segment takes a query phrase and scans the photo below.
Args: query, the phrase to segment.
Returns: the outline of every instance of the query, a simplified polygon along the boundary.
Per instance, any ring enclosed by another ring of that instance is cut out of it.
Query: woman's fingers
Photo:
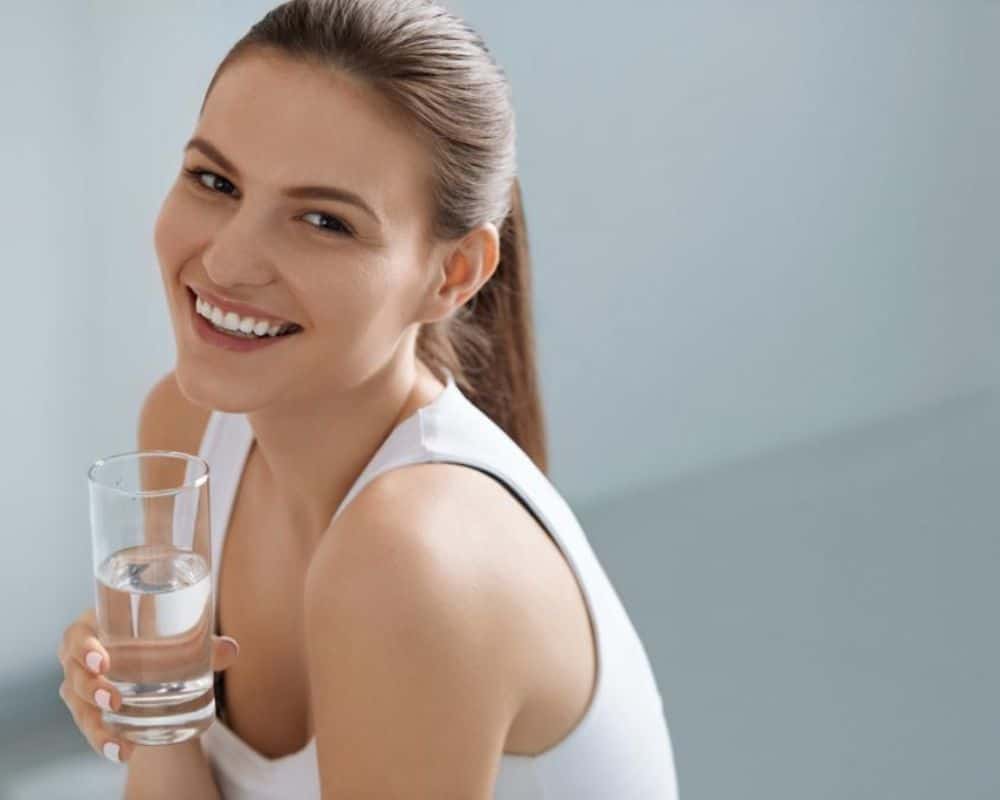
[[[59,694],[69,710],[75,723],[96,753],[113,761],[124,762],[131,757],[135,745],[117,736],[103,724],[102,710],[106,708],[115,710],[121,707],[121,696],[103,674],[111,667],[109,654],[97,636],[95,611],[91,607],[65,629],[58,651],[58,657],[64,671],[64,679],[59,687]]]
[[[125,762],[132,756],[136,745],[120,737],[103,723],[102,710],[120,710],[122,702],[121,694],[105,676],[111,666],[109,653],[98,638],[94,610],[89,609],[65,629],[58,651],[58,657],[64,669],[64,679],[59,688],[59,694],[70,711],[75,723],[96,753],[114,761]],[[230,637],[212,637],[212,670],[217,671],[224,670],[235,662],[239,652],[239,644]],[[125,653],[117,652],[118,668],[127,670],[130,660],[127,647]],[[142,653],[137,651],[136,656],[141,659]],[[193,636],[192,642],[197,643],[197,636]],[[136,643],[147,647],[149,643]]]
[[[225,636],[220,637],[212,635],[212,671],[221,671],[229,667],[236,661],[239,651],[239,645],[237,641],[231,637]]]
[[[110,666],[110,656],[96,635],[96,631],[89,623],[79,621],[72,624],[66,629],[57,655],[66,672],[68,665],[67,660],[72,659],[83,668],[94,674],[106,673]]]
[[[109,680],[102,676],[95,676],[76,663],[72,663],[66,671],[66,678],[72,689],[82,700],[106,710],[118,710],[121,705],[121,695]]]
[[[134,745],[126,740],[117,737],[103,725],[100,708],[87,702],[75,692],[65,679],[59,688],[59,694],[70,711],[76,725],[96,753],[112,761],[125,762],[130,758],[134,750]]]

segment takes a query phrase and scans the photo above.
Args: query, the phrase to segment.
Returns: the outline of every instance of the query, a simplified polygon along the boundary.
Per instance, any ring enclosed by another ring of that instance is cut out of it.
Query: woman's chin
[[[218,372],[214,373],[203,364],[196,363],[189,357],[179,354],[175,368],[176,380],[186,398],[194,405],[227,413],[246,413],[267,404],[267,398],[263,396],[266,391],[260,384],[259,380],[251,381],[246,385],[230,376],[224,376]]]

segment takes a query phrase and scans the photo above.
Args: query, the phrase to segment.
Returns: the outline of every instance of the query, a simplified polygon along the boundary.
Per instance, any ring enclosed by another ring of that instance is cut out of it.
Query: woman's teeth
[[[300,326],[294,323],[272,323],[268,320],[257,320],[251,317],[242,317],[233,312],[225,312],[196,296],[196,312],[213,324],[216,330],[240,338],[257,338],[281,336],[301,330]]]

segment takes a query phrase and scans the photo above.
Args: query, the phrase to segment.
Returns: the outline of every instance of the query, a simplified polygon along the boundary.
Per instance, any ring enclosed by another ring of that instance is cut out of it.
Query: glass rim
[[[133,450],[100,458],[91,464],[87,471],[88,482],[91,486],[131,497],[152,497],[176,495],[186,490],[199,488],[205,484],[209,477],[209,465],[204,459],[197,455],[179,451],[165,450]],[[189,463],[194,462],[201,470],[201,474],[195,476],[190,482],[186,481],[182,485],[168,489],[146,490],[128,490],[105,483],[95,477],[95,473],[100,469],[116,461],[131,458],[142,458],[148,456],[166,456],[184,459]]]

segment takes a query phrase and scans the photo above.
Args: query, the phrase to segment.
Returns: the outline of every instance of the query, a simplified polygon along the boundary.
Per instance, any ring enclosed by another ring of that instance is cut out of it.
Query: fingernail
[[[236,640],[231,637],[227,636],[222,636],[221,639],[231,645],[231,647],[235,650],[235,654],[238,656],[240,648],[239,644]]]
[[[101,669],[102,659],[101,654],[96,651],[89,651],[86,657],[85,661],[89,669],[95,674],[99,674]]]
[[[111,710],[110,701],[110,693],[104,689],[98,689],[94,696],[96,704],[101,708],[105,710]]]
[[[105,757],[114,762],[119,763],[119,756],[120,748],[118,744],[110,741],[103,745],[103,753]]]

